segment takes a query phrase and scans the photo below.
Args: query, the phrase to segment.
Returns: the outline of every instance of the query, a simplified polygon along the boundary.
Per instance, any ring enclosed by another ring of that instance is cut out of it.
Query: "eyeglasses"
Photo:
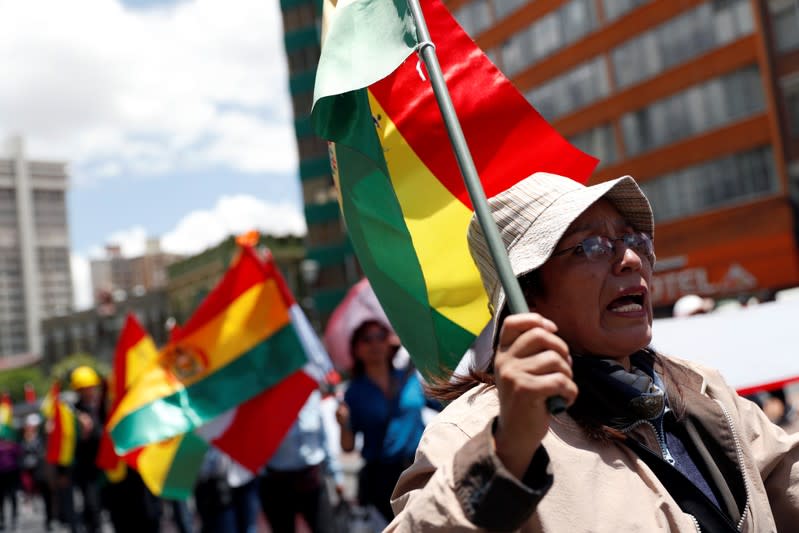
[[[604,236],[593,236],[585,239],[576,245],[553,253],[553,256],[563,255],[569,252],[573,251],[575,255],[584,257],[590,261],[610,260],[616,257],[618,250],[615,243],[623,242],[625,247],[631,249],[640,256],[645,258],[652,264],[654,264],[655,256],[653,242],[648,234],[642,232],[626,233],[619,238],[612,238]]]
[[[381,330],[379,331],[373,331],[375,332],[361,334],[358,339],[358,342],[370,343],[373,342],[382,342],[388,339],[388,332]]]

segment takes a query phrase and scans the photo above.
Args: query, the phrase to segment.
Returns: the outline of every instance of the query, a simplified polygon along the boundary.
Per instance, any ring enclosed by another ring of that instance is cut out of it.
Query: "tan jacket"
[[[466,530],[478,529],[469,519],[475,512],[471,502],[490,501],[491,509],[502,509],[493,528],[538,532],[691,532],[700,530],[693,517],[683,512],[651,470],[624,443],[592,441],[568,414],[556,417],[542,444],[549,455],[554,482],[540,500],[506,470],[494,453],[491,425],[499,410],[496,389],[477,387],[445,408],[428,426],[419,445],[414,464],[404,472],[395,489],[392,502],[396,516],[387,531]],[[686,414],[699,422],[744,474],[745,500],[738,526],[740,531],[754,533],[799,531],[799,434],[790,435],[769,421],[755,404],[738,396],[716,371],[671,358],[664,359],[668,377],[666,388],[670,399],[677,393],[676,382],[686,405]],[[635,429],[635,438],[654,450],[659,450],[653,427],[644,424]],[[512,527],[506,518],[519,516]]]

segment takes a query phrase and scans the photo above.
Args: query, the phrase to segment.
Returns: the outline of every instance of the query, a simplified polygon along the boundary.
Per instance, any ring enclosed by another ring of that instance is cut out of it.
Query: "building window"
[[[649,2],[649,0],[603,0],[604,13],[607,20],[610,21],[620,17],[630,11]]]
[[[593,0],[571,0],[559,9],[536,21],[526,28],[512,35],[502,46],[502,61],[505,74],[510,77],[538,61],[554,53],[564,47],[582,38],[596,27],[596,16]]]
[[[770,146],[736,154],[690,167],[649,180],[640,185],[651,202],[655,218],[658,222],[662,222],[699,214],[723,207],[767,196],[778,192],[779,184],[772,152]]]
[[[526,97],[541,114],[550,121],[583,107],[608,95],[610,91],[609,82],[604,58],[601,56],[580,65],[574,69],[527,92]]]
[[[494,12],[497,20],[503,19],[524,5],[529,2],[526,0],[493,0]]]
[[[570,138],[569,141],[581,150],[599,159],[600,160],[599,167],[604,166],[617,161],[617,150],[613,128],[609,122],[581,133]]]
[[[487,0],[475,0],[459,8],[454,14],[454,16],[463,29],[473,38],[489,27],[493,21]]]
[[[485,53],[489,60],[496,66],[502,70],[502,66],[500,62],[500,54],[496,48],[490,50],[486,50]]]
[[[752,115],[764,109],[763,87],[758,69],[753,66],[698,85],[654,103],[645,108],[623,115],[621,121],[625,145],[629,155],[635,155],[697,134]]]
[[[327,142],[315,136],[305,136],[299,138],[298,141],[299,155],[301,160],[314,159],[319,157],[329,155]]]
[[[781,80],[788,129],[792,137],[799,137],[799,76],[794,77]]]
[[[652,77],[669,68],[695,58],[712,49],[751,33],[753,29],[753,23],[749,0],[735,0],[729,1],[707,3],[680,15],[651,30],[632,39],[615,48],[611,55],[613,61],[617,85],[622,88]]]
[[[289,69],[291,73],[297,73],[309,71],[314,69],[318,63],[320,51],[319,46],[314,44],[296,49],[288,53],[288,59]]]
[[[313,102],[313,91],[307,91],[305,92],[292,94],[292,101],[294,116],[296,118],[310,116]]]
[[[284,11],[283,13],[284,27],[284,32],[288,33],[293,31],[315,25],[315,14],[313,4],[310,0],[309,2],[297,5]]]
[[[774,31],[775,45],[778,51],[785,52],[799,48],[799,2],[792,0],[782,0],[778,1],[773,1],[769,4]]]

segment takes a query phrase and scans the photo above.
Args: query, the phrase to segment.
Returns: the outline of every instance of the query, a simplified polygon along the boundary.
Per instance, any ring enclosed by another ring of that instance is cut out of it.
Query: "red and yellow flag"
[[[51,417],[48,421],[49,431],[46,449],[46,461],[51,464],[62,466],[70,466],[74,461],[75,451],[78,435],[78,426],[77,418],[72,408],[61,400],[56,393],[52,401]]]
[[[109,376],[109,419],[113,414],[127,390],[135,380],[146,368],[157,360],[158,351],[152,339],[146,332],[133,314],[128,314],[116,346],[112,370]],[[116,454],[113,444],[106,428],[103,434],[96,462],[99,467],[105,470],[107,478],[113,482],[117,482],[125,477],[125,461]]]

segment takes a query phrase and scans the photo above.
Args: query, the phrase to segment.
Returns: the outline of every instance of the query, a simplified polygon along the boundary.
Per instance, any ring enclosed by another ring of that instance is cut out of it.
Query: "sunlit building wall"
[[[767,299],[778,289],[799,285],[796,208],[799,197],[799,7],[796,0],[450,0],[444,2],[475,41],[554,127],[578,146],[602,160],[591,182],[600,182],[630,173],[651,197],[657,222],[658,265],[653,286],[654,302],[663,315],[682,294],[697,293],[718,298],[756,296]],[[282,0],[284,22],[308,229],[309,256],[321,259],[315,297],[321,310],[330,308],[357,271],[339,217],[324,144],[312,135],[308,116],[318,53],[319,1]]]
[[[755,295],[766,299],[778,289],[799,285],[796,220],[799,155],[799,7],[794,0],[540,0],[452,0],[446,3],[466,30],[536,108],[567,138],[602,161],[591,182],[599,182],[628,174],[636,177],[652,202],[656,218],[658,263],[653,288],[654,302],[664,314],[681,294],[697,293],[718,298]]]
[[[73,293],[69,255],[69,239],[65,195],[68,183],[65,163],[34,161],[27,159],[22,138],[12,138],[6,147],[7,158],[0,158],[0,356],[28,353],[40,355],[42,347],[41,320],[71,311]]]

